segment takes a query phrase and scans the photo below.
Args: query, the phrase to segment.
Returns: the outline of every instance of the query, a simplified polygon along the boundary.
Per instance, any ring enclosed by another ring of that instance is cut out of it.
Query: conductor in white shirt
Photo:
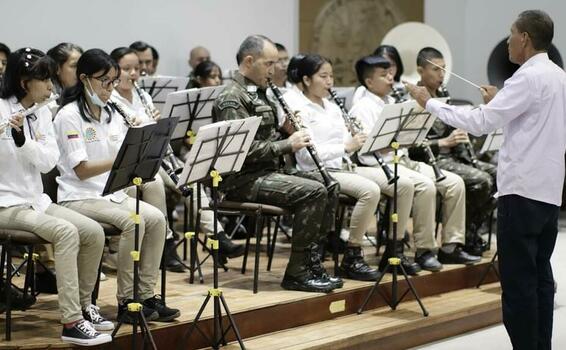
[[[521,13],[512,25],[508,42],[509,60],[521,66],[506,82],[499,92],[494,86],[482,86],[481,92],[485,103],[472,111],[468,111],[433,100],[425,88],[407,84],[408,91],[420,104],[447,124],[463,129],[475,135],[485,134],[503,127],[504,141],[499,154],[498,175],[498,222],[497,243],[501,279],[503,320],[514,349],[551,349],[554,295],[554,282],[550,260],[555,244],[558,228],[558,217],[565,170],[564,157],[566,145],[566,73],[549,59],[547,52],[553,37],[553,21],[544,11],[530,10]]]

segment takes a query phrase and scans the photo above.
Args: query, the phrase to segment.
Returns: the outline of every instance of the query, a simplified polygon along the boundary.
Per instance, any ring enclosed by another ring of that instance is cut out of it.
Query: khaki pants
[[[380,197],[380,188],[375,182],[367,178],[356,173],[343,171],[333,171],[331,174],[333,178],[337,180],[340,185],[340,192],[356,199],[356,203],[353,209],[350,222],[350,233],[349,244],[356,246],[360,246],[362,242],[364,233],[366,232],[371,220],[375,213]],[[335,228],[338,230],[341,228]]]
[[[25,207],[18,207],[0,208],[0,223],[3,228],[30,231],[53,244],[55,256],[55,266],[57,274],[57,283],[59,306],[62,313],[61,323],[70,323],[83,318],[81,308],[91,304],[91,295],[97,278],[97,274],[104,244],[104,233],[102,227],[96,222],[78,213],[52,203],[44,213]]]
[[[119,244],[118,255],[117,288],[117,298],[119,302],[133,297],[133,263],[130,253],[134,247],[134,237],[135,225],[131,215],[135,212],[136,199],[128,198],[121,203],[116,203],[103,199],[94,199],[64,202],[63,205],[97,221],[107,223],[115,226],[122,231]],[[141,301],[153,296],[158,274],[166,233],[166,221],[164,215],[159,210],[147,203],[140,201],[140,223],[139,227],[140,253],[139,275],[140,279],[139,288]]]
[[[414,184],[408,177],[400,176],[397,182],[397,212],[398,216],[397,231],[397,239],[400,240],[402,239],[408,223],[413,205],[414,193]],[[378,184],[381,192],[391,198],[394,196],[394,184],[389,184],[384,172],[381,168],[358,166],[355,171],[360,175]],[[390,237],[392,237],[392,224],[390,227]]]
[[[416,248],[422,250],[434,250],[438,248],[435,235],[436,191],[442,196],[442,244],[459,243],[464,244],[465,236],[465,186],[461,177],[448,171],[443,171],[447,178],[436,183],[433,168],[427,164],[413,161],[403,155],[400,161],[398,172],[401,177],[407,177],[413,181],[415,188],[413,211],[414,235]]]

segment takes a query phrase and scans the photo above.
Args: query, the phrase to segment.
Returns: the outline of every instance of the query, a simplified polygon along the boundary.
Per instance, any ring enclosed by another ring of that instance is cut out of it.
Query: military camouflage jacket
[[[224,190],[233,190],[266,174],[280,169],[280,156],[293,152],[288,139],[282,139],[278,129],[276,101],[271,100],[266,94],[265,90],[260,88],[237,71],[233,80],[221,93],[215,101],[212,112],[215,121],[241,119],[256,116],[262,117],[261,123],[241,171],[235,174],[224,177],[220,187]]]

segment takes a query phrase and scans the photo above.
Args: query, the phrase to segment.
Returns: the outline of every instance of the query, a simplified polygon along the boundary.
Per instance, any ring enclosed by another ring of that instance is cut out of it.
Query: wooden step
[[[424,318],[417,301],[402,302],[395,311],[386,306],[366,312],[360,315],[351,315],[251,338],[245,340],[246,349],[252,350],[257,349],[319,350],[358,349],[406,349],[501,322],[500,286],[497,282],[478,289],[464,289],[424,298],[423,302],[431,315]],[[238,344],[230,344],[225,349],[234,350],[239,348]]]

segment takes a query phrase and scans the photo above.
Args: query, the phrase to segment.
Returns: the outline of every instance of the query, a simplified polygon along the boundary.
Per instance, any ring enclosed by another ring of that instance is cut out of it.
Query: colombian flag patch
[[[66,132],[66,135],[68,139],[78,139],[79,137],[79,132],[77,131],[71,130]]]

